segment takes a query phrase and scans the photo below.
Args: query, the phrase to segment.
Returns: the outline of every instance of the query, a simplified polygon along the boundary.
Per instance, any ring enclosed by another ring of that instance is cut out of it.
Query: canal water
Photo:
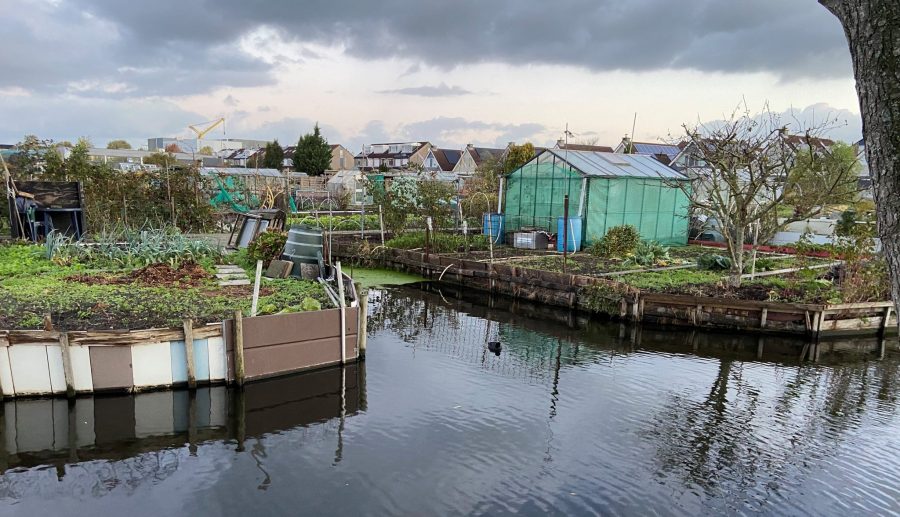
[[[242,393],[220,387],[183,391],[66,400],[25,400],[3,403],[0,450],[0,515],[349,515],[742,514],[839,515],[900,513],[900,418],[897,407],[900,384],[900,358],[862,341],[832,343],[813,353],[796,342],[781,339],[630,327],[471,294],[409,286],[378,289],[371,296],[369,353],[365,363],[248,385]]]

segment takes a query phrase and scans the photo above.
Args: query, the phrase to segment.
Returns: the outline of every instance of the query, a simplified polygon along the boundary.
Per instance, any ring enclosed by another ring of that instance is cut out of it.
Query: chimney
[[[557,142],[557,147],[561,149],[565,146],[565,140],[563,139],[558,139]]]
[[[474,147],[473,144],[470,143],[466,145],[466,148],[470,150],[475,148]]]

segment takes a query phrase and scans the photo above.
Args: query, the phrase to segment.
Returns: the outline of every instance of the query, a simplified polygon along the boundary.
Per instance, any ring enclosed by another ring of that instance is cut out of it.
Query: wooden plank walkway
[[[232,265],[216,265],[216,273],[215,275],[218,280],[218,285],[223,287],[230,286],[250,285],[251,283],[244,270],[238,266]]]

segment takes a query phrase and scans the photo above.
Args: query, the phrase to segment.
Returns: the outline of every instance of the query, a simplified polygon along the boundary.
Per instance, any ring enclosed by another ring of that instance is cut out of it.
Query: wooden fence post
[[[197,385],[196,383],[193,342],[193,323],[191,319],[183,319],[184,340],[186,356],[186,363],[188,386],[191,389],[195,389]]]
[[[235,377],[236,382],[239,387],[243,387],[245,375],[244,364],[244,349],[242,312],[238,309],[234,314],[234,355]]]
[[[360,283],[356,283],[355,287],[359,297],[358,315],[358,357],[365,357],[367,344],[367,313],[368,291],[363,289]]]
[[[71,359],[68,334],[64,332],[60,332],[58,340],[61,349],[64,373],[66,385],[66,393],[68,398],[74,398],[76,394],[74,384],[74,374]]]
[[[340,319],[340,364],[346,364],[346,305],[342,271],[340,261],[336,261],[335,266],[337,281],[338,293],[339,299]]]

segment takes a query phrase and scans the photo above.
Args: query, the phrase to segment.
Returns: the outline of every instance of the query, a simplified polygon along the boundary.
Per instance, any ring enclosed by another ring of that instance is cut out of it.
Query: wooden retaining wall
[[[537,270],[506,264],[496,264],[452,257],[389,248],[383,251],[380,259],[385,266],[418,274],[431,279],[549,305],[598,313],[612,318],[666,325],[719,328],[768,333],[803,335],[817,339],[821,336],[847,334],[877,334],[896,329],[899,321],[890,301],[852,304],[805,304],[647,293],[614,280]],[[601,285],[609,298],[601,309],[590,295],[590,288]],[[336,245],[333,254],[352,260],[349,249]]]
[[[227,321],[190,329],[192,347],[186,347],[185,340],[187,328],[122,331],[0,331],[0,392],[4,397],[69,395],[114,391],[137,392],[186,385],[226,383],[237,381],[232,319]],[[320,311],[243,318],[245,381],[259,379],[341,363],[340,334],[340,308]],[[346,308],[345,361],[350,362],[358,360],[358,308]]]
[[[33,331],[0,331],[0,388],[4,397],[58,395],[66,394],[70,385],[75,394],[111,391],[137,391],[187,384],[187,360],[183,329],[151,329],[132,331],[83,331],[61,332]],[[225,382],[226,378],[226,356],[221,323],[193,329],[193,358],[196,380],[201,383]]]
[[[339,364],[341,360],[340,337],[340,308],[310,312],[280,314],[243,319],[245,376],[246,380],[260,379]],[[346,308],[345,351],[347,361],[353,362],[359,357],[358,340],[358,307]],[[233,319],[225,322],[226,347],[228,359],[228,381],[236,379],[233,358],[234,338]]]

